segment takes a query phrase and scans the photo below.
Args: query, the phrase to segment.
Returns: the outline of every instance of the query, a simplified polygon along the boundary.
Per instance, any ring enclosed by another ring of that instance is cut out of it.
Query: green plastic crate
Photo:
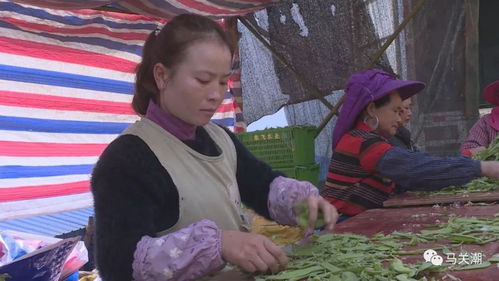
[[[307,181],[311,182],[313,185],[318,186],[319,182],[319,177],[320,165],[318,164],[313,164],[309,166],[299,166],[291,167],[277,168],[276,170],[280,171],[287,175],[288,177],[293,178],[298,180]]]
[[[241,142],[258,158],[266,162],[274,168],[309,165],[315,163],[314,139],[316,132],[316,128],[312,126],[293,126],[295,127],[273,128],[251,132],[242,133],[236,134]]]

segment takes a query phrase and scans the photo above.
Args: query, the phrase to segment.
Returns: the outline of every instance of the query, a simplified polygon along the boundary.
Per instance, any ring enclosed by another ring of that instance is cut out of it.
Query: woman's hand
[[[224,260],[238,266],[243,270],[250,273],[257,272],[267,272],[269,269],[273,274],[283,270],[287,267],[288,260],[283,250],[278,247],[269,239],[263,235],[228,230],[222,232],[222,256]]]
[[[499,161],[482,161],[480,162],[481,166],[482,176],[485,176],[491,178],[499,179]]]
[[[307,229],[305,229],[305,233],[313,233],[316,223],[319,211],[320,209],[324,215],[325,229],[326,232],[332,232],[337,221],[339,216],[337,211],[335,207],[322,197],[320,196],[311,196],[304,199],[307,203],[309,212],[309,217],[308,219],[309,225]]]
[[[469,149],[470,153],[471,151],[472,156],[474,156],[478,154],[480,152],[487,149],[485,148],[487,147],[481,146],[479,147],[477,147]]]

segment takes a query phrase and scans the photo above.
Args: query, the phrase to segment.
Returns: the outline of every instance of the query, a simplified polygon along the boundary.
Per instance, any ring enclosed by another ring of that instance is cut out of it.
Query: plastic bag
[[[1,253],[0,258],[0,266],[1,266],[19,258],[26,254],[34,251],[39,248],[48,245],[41,240],[32,239],[26,240],[14,234],[7,231],[0,231],[0,249]]]
[[[42,247],[56,243],[62,240],[62,239],[52,237],[20,232],[8,230],[0,231],[0,249],[3,254],[0,258],[0,266],[7,263],[22,257],[22,255],[32,252]],[[88,252],[83,241],[79,241],[68,256],[64,264],[59,280],[63,280],[73,273],[77,271],[88,262]]]

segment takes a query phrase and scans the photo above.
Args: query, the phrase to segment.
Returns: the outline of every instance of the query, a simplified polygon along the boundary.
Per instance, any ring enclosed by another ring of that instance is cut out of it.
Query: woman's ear
[[[169,75],[169,70],[161,63],[156,63],[153,68],[153,73],[157,88],[161,91],[162,90],[166,87]]]
[[[376,116],[376,108],[374,102],[370,102],[367,106],[366,109],[366,113],[371,117]]]

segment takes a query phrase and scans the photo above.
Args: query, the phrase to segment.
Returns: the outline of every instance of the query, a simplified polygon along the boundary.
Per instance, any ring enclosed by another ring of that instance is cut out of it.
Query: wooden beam
[[[478,117],[480,87],[479,64],[479,5],[480,1],[472,0],[464,0],[465,22],[464,32],[465,36],[465,62],[464,101],[465,99],[464,108],[464,114],[467,119],[472,119]]]

